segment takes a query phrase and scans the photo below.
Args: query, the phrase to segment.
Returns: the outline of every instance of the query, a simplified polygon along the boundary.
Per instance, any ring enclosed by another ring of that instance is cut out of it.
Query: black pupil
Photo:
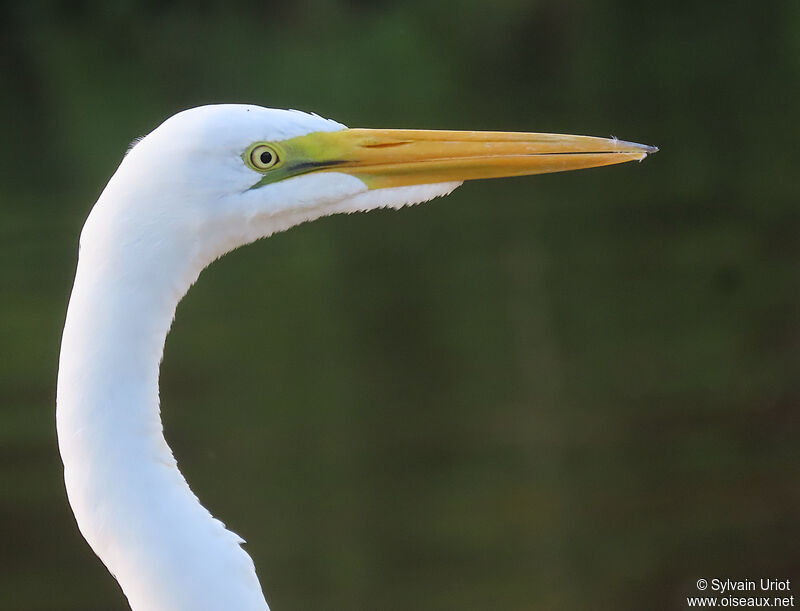
[[[271,152],[267,151],[263,151],[259,156],[261,163],[265,165],[269,165],[272,161],[273,160],[273,156]]]

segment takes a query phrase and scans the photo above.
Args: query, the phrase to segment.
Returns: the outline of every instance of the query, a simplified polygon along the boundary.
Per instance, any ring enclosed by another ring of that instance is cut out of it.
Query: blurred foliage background
[[[799,186],[800,2],[726,3],[550,0],[438,1],[155,2],[32,1],[0,4],[0,102],[4,145],[0,151],[0,601],[18,611],[126,609],[122,593],[80,537],[65,499],[53,417],[59,342],[83,220],[131,141],[182,108],[231,100],[314,111],[353,126],[549,131],[617,136],[662,147],[646,163],[557,175],[466,184],[449,198],[407,210],[322,219],[238,251],[211,266],[179,308],[161,372],[166,432],[187,478],[206,505],[246,539],[273,609],[391,610],[412,609],[681,609],[698,578],[800,578],[800,413],[800,193]]]

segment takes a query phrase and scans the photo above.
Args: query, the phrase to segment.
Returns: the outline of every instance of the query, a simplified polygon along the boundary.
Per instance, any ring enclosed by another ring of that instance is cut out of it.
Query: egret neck
[[[58,384],[58,433],[68,495],[82,534],[121,585],[133,609],[174,611],[235,609],[244,611],[268,609],[250,557],[241,547],[242,539],[228,530],[202,506],[185,481],[166,442],[160,416],[158,378],[164,344],[177,305],[209,259],[192,252],[193,248],[165,240],[153,239],[159,227],[149,226],[148,249],[132,248],[141,237],[115,213],[120,207],[103,207],[102,197],[84,228],[76,276],[63,335]]]

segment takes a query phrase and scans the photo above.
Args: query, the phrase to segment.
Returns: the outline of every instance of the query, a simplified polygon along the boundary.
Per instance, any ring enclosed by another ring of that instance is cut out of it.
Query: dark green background
[[[209,508],[246,539],[273,610],[682,609],[698,578],[793,578],[800,597],[800,269],[800,121],[800,1],[697,2],[473,0],[239,2],[114,2],[17,2],[0,8],[0,113],[3,133],[0,174],[0,607],[23,611],[125,609],[124,597],[78,533],[64,494],[53,419],[58,350],[82,222],[131,141],[180,109],[210,102],[246,102],[314,111],[352,126],[549,131],[611,136],[658,145],[662,152],[641,164],[538,177],[469,183],[445,199],[408,210],[323,219],[241,250],[212,265],[179,308],[163,364],[162,399],[167,436],[190,483]]]

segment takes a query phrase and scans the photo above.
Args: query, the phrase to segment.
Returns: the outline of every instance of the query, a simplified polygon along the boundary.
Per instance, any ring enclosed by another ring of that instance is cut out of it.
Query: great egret
[[[415,204],[450,193],[465,180],[561,171],[640,160],[657,148],[622,141],[581,136],[523,133],[349,129],[339,123],[306,113],[244,105],[214,105],[191,109],[173,116],[130,149],[90,213],[81,234],[78,264],[62,339],[57,396],[57,430],[68,496],[81,533],[121,586],[135,611],[237,611],[268,610],[251,558],[240,545],[243,541],[212,516],[191,492],[165,440],[160,416],[158,378],[164,343],[178,303],[204,267],[228,251],[300,223],[328,215]]]

